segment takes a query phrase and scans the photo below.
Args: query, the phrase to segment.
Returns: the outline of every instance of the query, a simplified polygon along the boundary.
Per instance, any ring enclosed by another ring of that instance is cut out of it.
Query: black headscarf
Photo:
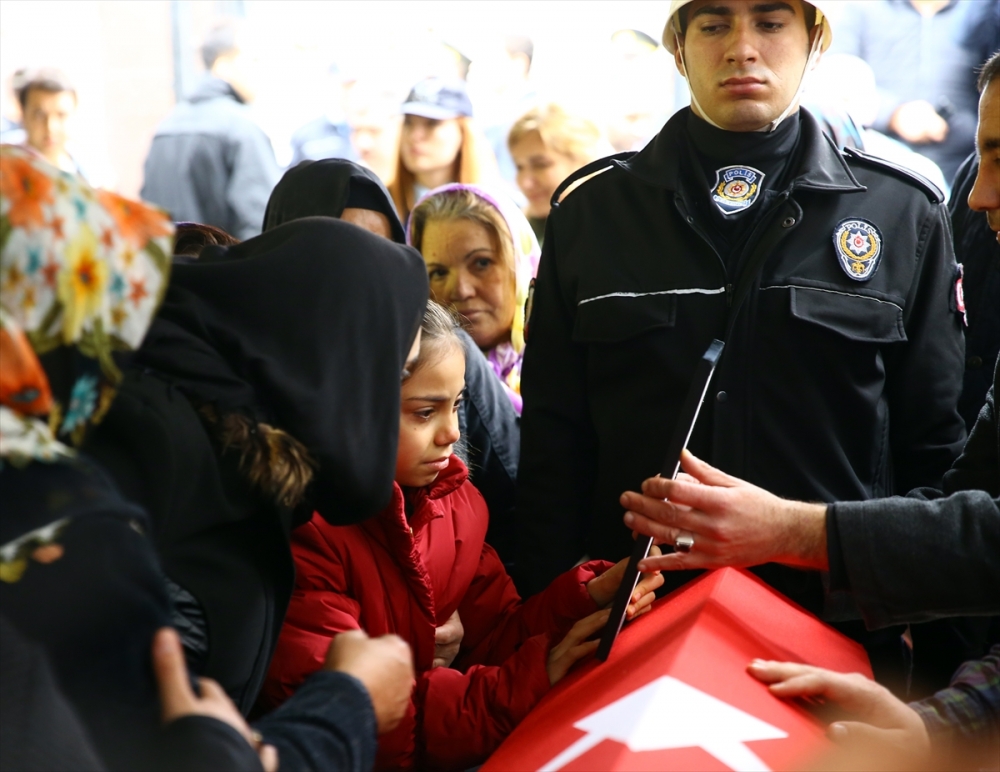
[[[304,161],[286,172],[271,193],[264,216],[263,230],[267,231],[291,220],[317,216],[340,218],[345,208],[352,207],[371,210],[384,214],[389,220],[393,242],[405,244],[405,233],[388,190],[374,172],[348,160],[340,159],[325,159],[317,161]]]
[[[398,436],[401,372],[422,317],[428,295],[427,273],[419,253],[335,219],[316,217],[292,221],[231,248],[207,247],[198,262],[176,264],[164,304],[137,357],[140,364],[162,374],[196,402],[213,404],[220,413],[239,411],[284,430],[307,447],[318,466],[307,501],[330,522],[347,525],[372,515],[387,505],[392,489]]]

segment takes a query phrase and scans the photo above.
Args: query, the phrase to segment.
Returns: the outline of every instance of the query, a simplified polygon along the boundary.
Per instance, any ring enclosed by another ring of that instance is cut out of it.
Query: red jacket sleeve
[[[414,697],[417,707],[421,754],[419,768],[431,770],[462,770],[480,764],[493,752],[550,688],[546,665],[551,642],[545,634],[527,639],[515,654],[499,667],[472,666],[464,673],[448,668],[435,668],[419,676]]]
[[[523,641],[540,634],[548,635],[554,645],[562,639],[576,621],[596,611],[597,607],[586,588],[587,582],[614,566],[606,561],[590,561],[561,574],[542,592],[522,603],[496,552],[488,545],[484,545],[479,568],[459,607],[459,612],[465,631],[460,658],[455,666],[462,669],[475,664],[502,664],[516,651]]]
[[[328,557],[329,546],[312,523],[307,523],[296,530],[294,535],[297,579],[279,639],[260,698],[261,704],[272,710],[289,698],[309,675],[322,668],[332,638],[338,633],[359,628],[360,604],[341,590],[345,584],[342,565]]]

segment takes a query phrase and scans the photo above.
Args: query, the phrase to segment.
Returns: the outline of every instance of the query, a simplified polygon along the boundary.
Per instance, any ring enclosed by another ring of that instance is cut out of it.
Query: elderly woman
[[[498,176],[496,160],[485,138],[474,127],[472,120],[472,106],[463,81],[438,78],[428,78],[414,86],[402,107],[404,118],[400,137],[399,158],[394,178],[388,186],[401,219],[405,221],[417,200],[427,191],[448,183],[458,182],[468,184],[496,180]]]
[[[517,185],[528,200],[525,213],[537,238],[542,241],[552,196],[560,183],[576,170],[604,155],[610,155],[614,151],[597,126],[587,119],[569,114],[555,103],[531,109],[514,123],[508,135],[508,146],[517,170]]]
[[[517,413],[521,413],[520,381],[521,363],[525,342],[525,309],[531,283],[537,270],[540,253],[539,245],[526,219],[510,200],[474,185],[450,184],[431,191],[416,205],[408,226],[408,241],[423,254],[434,300],[453,309],[468,321],[471,335],[503,385]]]

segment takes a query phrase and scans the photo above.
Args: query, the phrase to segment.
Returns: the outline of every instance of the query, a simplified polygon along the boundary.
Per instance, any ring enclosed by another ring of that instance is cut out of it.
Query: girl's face
[[[489,230],[478,222],[465,219],[431,220],[425,224],[421,248],[427,266],[432,297],[437,302],[452,308],[468,320],[471,326],[470,334],[480,348],[486,350],[510,339],[516,304],[515,277],[513,272],[502,260]]]
[[[571,157],[548,149],[537,131],[531,131],[511,148],[511,154],[517,169],[516,183],[529,202],[525,211],[528,217],[543,218],[549,215],[551,197],[561,182],[579,167]]]
[[[462,134],[458,119],[435,120],[413,115],[406,115],[403,124],[400,145],[401,158],[406,169],[415,175],[423,174],[449,168],[453,165],[459,153],[462,142]]]
[[[464,379],[465,365],[464,352],[457,340],[435,343],[442,348],[425,353],[429,360],[402,384],[400,430],[395,479],[400,486],[419,487],[430,485],[448,465],[454,444],[460,437],[457,412],[465,385]]]

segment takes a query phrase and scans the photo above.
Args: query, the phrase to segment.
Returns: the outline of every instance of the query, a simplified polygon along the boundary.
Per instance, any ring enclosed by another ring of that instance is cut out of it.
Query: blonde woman
[[[528,222],[512,201],[498,193],[494,194],[476,185],[449,184],[429,192],[414,208],[408,227],[408,242],[422,253],[427,266],[432,298],[443,305],[449,306],[468,321],[470,335],[484,354],[503,385],[517,413],[521,412],[520,382],[521,364],[524,347],[524,309],[530,284],[537,270],[540,248]]]
[[[508,135],[508,145],[517,170],[517,184],[528,201],[525,213],[537,239],[542,240],[546,220],[549,214],[551,197],[561,182],[573,172],[596,159],[614,152],[598,127],[587,119],[571,115],[558,105],[550,104],[532,109],[515,122]]]
[[[414,86],[401,109],[404,117],[400,135],[398,158],[394,178],[388,187],[401,219],[405,222],[416,201],[428,191],[449,183],[478,183],[497,180],[498,175],[495,157],[486,140],[474,128],[472,122],[472,106],[463,81],[434,78],[426,79]]]

